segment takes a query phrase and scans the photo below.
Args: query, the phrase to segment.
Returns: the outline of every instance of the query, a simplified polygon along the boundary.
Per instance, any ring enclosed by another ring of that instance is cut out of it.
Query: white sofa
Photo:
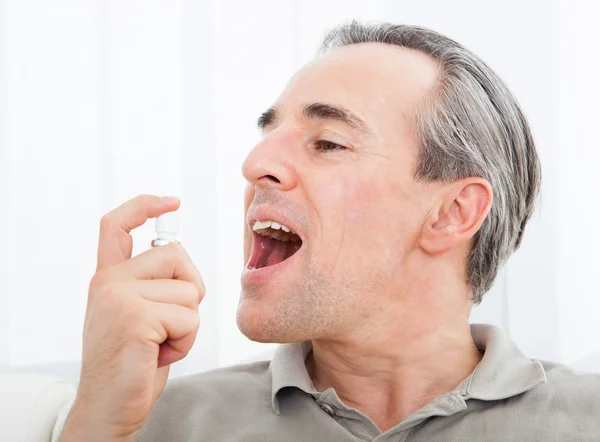
[[[0,442],[53,442],[57,441],[68,413],[73,403],[76,393],[76,387],[69,381],[55,377],[30,374],[24,374],[0,373]]]

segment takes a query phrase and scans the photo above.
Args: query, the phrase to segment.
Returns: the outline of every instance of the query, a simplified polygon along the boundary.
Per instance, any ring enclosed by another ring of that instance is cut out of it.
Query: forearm
[[[76,406],[74,406],[69,413],[57,442],[79,442],[83,441],[90,442],[135,442],[138,432],[128,435],[114,435],[107,427],[93,421],[91,413],[83,410]]]

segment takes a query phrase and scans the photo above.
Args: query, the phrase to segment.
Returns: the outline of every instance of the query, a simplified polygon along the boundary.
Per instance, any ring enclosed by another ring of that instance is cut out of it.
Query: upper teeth
[[[286,226],[271,220],[267,220],[265,221],[256,221],[252,228],[252,230],[256,231],[259,230],[269,228],[276,230],[282,229],[285,232],[290,232],[294,233],[291,229]]]

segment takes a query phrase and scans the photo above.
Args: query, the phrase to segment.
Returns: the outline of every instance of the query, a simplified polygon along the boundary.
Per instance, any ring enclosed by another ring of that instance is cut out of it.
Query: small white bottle
[[[176,237],[179,232],[179,213],[177,211],[166,213],[157,217],[155,223],[155,231],[158,237],[152,241],[151,245],[154,247],[163,246],[173,242],[179,243]]]

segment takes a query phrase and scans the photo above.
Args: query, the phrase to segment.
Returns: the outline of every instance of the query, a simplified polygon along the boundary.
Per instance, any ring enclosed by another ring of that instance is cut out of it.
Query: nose
[[[291,158],[293,146],[292,147],[293,140],[288,136],[280,136],[274,131],[255,146],[246,158],[243,164],[242,169],[243,174],[247,181],[256,187],[260,187],[265,189],[272,188],[284,191],[290,190],[296,186],[297,180],[296,172],[292,164]]]

